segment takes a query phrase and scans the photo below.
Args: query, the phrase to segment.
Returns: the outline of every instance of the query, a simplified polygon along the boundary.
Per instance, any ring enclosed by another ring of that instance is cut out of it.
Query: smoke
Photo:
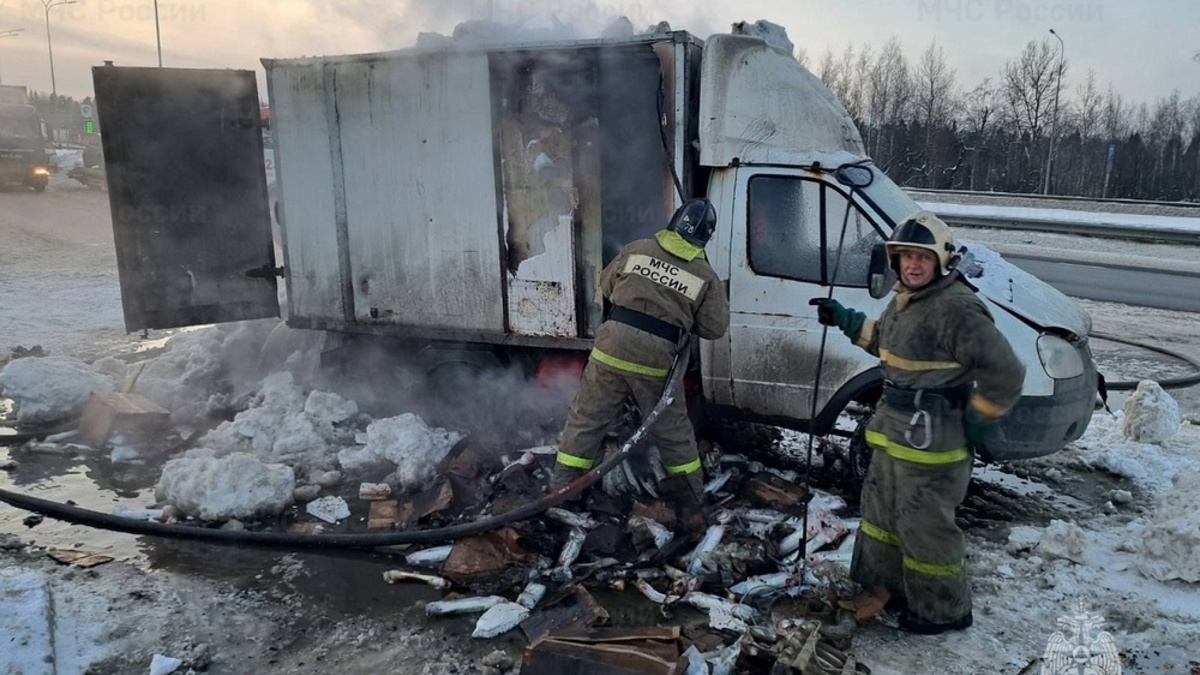
[[[587,39],[600,37],[616,20],[624,17],[631,23],[635,32],[644,32],[663,21],[668,22],[674,30],[688,30],[702,37],[717,32],[699,8],[652,0],[618,0],[608,1],[586,0],[445,0],[434,2],[411,0],[407,2],[392,3],[381,0],[350,0],[337,3],[321,3],[314,8],[319,20],[353,24],[373,38],[374,47],[366,47],[363,51],[400,48],[416,44],[419,33],[435,33],[448,36],[480,31],[485,24],[492,24],[486,31],[487,40]]]

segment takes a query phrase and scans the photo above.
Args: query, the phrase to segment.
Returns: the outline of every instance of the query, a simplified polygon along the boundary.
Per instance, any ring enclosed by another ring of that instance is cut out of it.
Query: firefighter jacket
[[[961,282],[957,272],[953,272],[914,292],[898,282],[894,297],[878,320],[865,320],[854,342],[879,358],[886,383],[883,397],[867,429],[867,442],[898,459],[924,464],[946,464],[969,458],[962,420],[967,406],[983,421],[997,421],[1019,400],[1025,371],[1004,334],[997,329],[987,308],[970,287]]]
[[[604,299],[612,304],[649,315],[682,329],[680,341],[675,343],[629,325],[615,321],[605,321],[597,331],[592,359],[632,374],[658,378],[665,377],[677,351],[689,332],[710,340],[721,338],[729,327],[729,307],[724,287],[705,257],[703,248],[687,242],[675,232],[662,230],[653,238],[638,240],[626,245],[601,273],[599,290]]]

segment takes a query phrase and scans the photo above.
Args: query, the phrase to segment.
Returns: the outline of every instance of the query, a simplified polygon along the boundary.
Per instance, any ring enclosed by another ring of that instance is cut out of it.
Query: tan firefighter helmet
[[[922,210],[902,221],[895,229],[886,246],[890,264],[895,271],[899,274],[899,250],[905,248],[917,248],[931,251],[938,259],[940,275],[948,275],[957,262],[959,257],[955,252],[955,242],[953,233],[945,223],[930,211]]]

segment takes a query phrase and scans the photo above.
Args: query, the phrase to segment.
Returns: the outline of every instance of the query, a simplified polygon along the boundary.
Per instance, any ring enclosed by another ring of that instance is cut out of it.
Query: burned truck
[[[717,208],[720,223],[706,253],[728,289],[731,330],[720,340],[698,342],[695,375],[698,417],[753,420],[825,435],[850,403],[872,404],[883,386],[878,361],[844,339],[825,340],[809,298],[830,293],[846,304],[876,314],[886,303],[870,272],[872,252],[904,218],[919,210],[913,200],[870,161],[852,117],[826,87],[790,54],[752,36],[663,32],[626,38],[408,49],[383,53],[263,60],[275,149],[279,201],[267,204],[256,74],[250,71],[96,67],[94,73],[127,330],[157,329],[285,315],[288,326],[386,342],[393,350],[424,354],[428,371],[521,363],[532,372],[551,363],[582,363],[604,316],[596,291],[599,272],[623,244],[661,229],[683,198],[706,196]],[[1062,294],[972,243],[964,278],[979,292],[1027,369],[1022,398],[987,450],[998,460],[1046,455],[1082,435],[1091,417],[1098,378],[1088,344],[1089,318]],[[281,279],[286,289],[284,308],[277,292]]]

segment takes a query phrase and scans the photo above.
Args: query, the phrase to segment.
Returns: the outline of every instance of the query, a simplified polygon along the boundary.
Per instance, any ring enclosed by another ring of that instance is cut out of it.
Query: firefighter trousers
[[[909,612],[921,619],[938,624],[959,620],[971,611],[970,590],[964,567],[965,546],[963,533],[955,522],[955,509],[965,499],[972,468],[971,457],[948,463],[916,463],[891,456],[881,448],[875,447],[862,492],[862,525],[856,540],[851,567],[851,579],[868,588],[884,585],[893,597],[906,600]]]
[[[627,373],[592,359],[588,361],[582,376],[580,388],[569,410],[556,461],[561,466],[586,471],[594,466],[598,458],[606,431],[622,412],[626,398],[631,394],[643,415],[648,414],[661,397],[665,379]],[[667,474],[686,474],[691,482],[701,481],[702,474],[693,427],[687,415],[685,398],[680,391],[669,406],[663,411],[650,433],[659,449]]]

